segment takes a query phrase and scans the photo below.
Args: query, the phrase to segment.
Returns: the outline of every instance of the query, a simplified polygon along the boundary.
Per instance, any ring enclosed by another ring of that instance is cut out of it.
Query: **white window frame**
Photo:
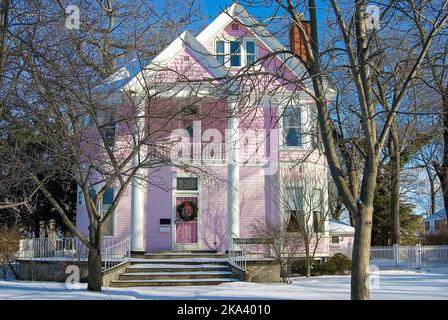
[[[252,37],[228,37],[224,38],[216,38],[214,41],[214,55],[216,58],[218,54],[222,54],[217,52],[217,42],[220,41],[224,42],[224,66],[231,69],[240,69],[247,66],[247,57],[246,42],[254,42],[254,61],[256,61],[258,57],[258,47],[256,39]],[[240,44],[240,66],[231,66],[230,42],[239,40]]]
[[[280,114],[279,115],[281,118],[278,123],[279,123],[280,135],[279,133],[280,145],[280,150],[302,150],[306,149],[306,141],[304,132],[307,130],[303,130],[306,126],[305,108],[300,104],[298,105],[293,105],[281,106],[279,109]],[[285,111],[286,107],[298,108],[300,111],[300,118],[301,122],[300,127],[301,137],[301,141],[300,145],[296,146],[288,146],[286,136],[287,138],[285,127],[283,122],[283,118]]]
[[[245,67],[246,66],[248,65],[247,60],[248,53],[247,52],[247,42],[253,42],[254,44],[254,54],[253,52],[254,57],[254,61],[256,61],[258,57],[258,48],[257,43],[255,38],[247,37],[249,38],[244,38],[243,43],[243,47],[244,55],[242,61],[242,65],[243,63]],[[243,62],[244,60],[244,64]]]

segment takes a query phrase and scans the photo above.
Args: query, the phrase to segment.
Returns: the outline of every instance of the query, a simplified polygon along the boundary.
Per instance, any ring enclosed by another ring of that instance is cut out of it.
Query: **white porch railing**
[[[245,250],[240,245],[236,243],[235,238],[232,242],[230,249],[228,252],[228,255],[229,263],[236,267],[245,271],[247,270],[247,259]]]
[[[60,238],[56,239],[44,238],[29,238],[25,239],[20,239],[19,250],[17,257],[18,259],[29,260],[82,260],[86,260],[88,256],[88,249],[78,238]]]
[[[243,270],[247,270],[247,261],[252,260],[256,260],[271,259],[270,243],[269,240],[257,238],[234,238],[232,242],[231,248],[229,251],[229,262]]]
[[[53,261],[87,261],[89,251],[88,247],[81,242],[78,238],[59,238],[55,239],[43,238],[29,238],[20,240],[19,251],[17,254],[17,259],[26,260]],[[101,251],[103,264],[103,272],[130,259],[130,238],[111,237],[102,239]]]
[[[106,271],[122,263],[130,260],[130,239],[129,237],[119,242],[102,250],[103,271]]]

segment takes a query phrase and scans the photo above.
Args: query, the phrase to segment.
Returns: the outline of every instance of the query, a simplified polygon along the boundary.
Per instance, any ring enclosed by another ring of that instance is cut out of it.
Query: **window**
[[[113,117],[110,117],[110,119],[108,123],[104,126],[104,131],[105,145],[110,148],[114,146],[115,145],[116,127]]]
[[[317,233],[323,233],[325,230],[325,218],[323,208],[323,190],[321,189],[314,189],[313,192],[312,198],[313,198],[312,202],[313,218],[313,224],[314,232]]]
[[[102,202],[101,215],[102,218],[106,215],[108,211],[111,207],[114,199],[114,189],[112,188],[108,188],[110,189],[107,189],[103,196]],[[113,236],[114,234],[114,212],[112,211],[105,221],[103,223],[103,235],[106,236]]]
[[[288,146],[294,146],[292,147],[302,146],[301,113],[301,109],[297,107],[285,107],[283,114],[283,121],[284,131],[285,145]]]
[[[439,230],[443,228],[443,220],[435,220],[435,230]]]
[[[190,177],[181,177],[177,178],[177,190],[192,191],[197,191],[198,189],[198,178]]]
[[[312,149],[315,150],[323,150],[320,137],[318,121],[317,109],[312,107],[310,113],[311,117],[310,121],[311,123],[311,141]]]
[[[93,125],[93,119],[92,115],[88,114],[86,115],[85,116],[85,126],[87,126],[88,127]]]
[[[285,187],[286,204],[287,208],[286,212],[288,219],[287,232],[292,232],[300,230],[304,223],[304,219],[302,203],[302,187]]]
[[[300,210],[287,210],[287,213],[289,218],[286,231],[289,232],[300,232],[300,230],[304,230],[301,228],[303,227],[304,219],[303,212]]]
[[[190,138],[194,137],[193,136],[194,130],[193,131],[193,126],[194,125],[190,124],[188,126],[187,124],[186,131],[187,131]]]
[[[230,41],[230,66],[233,67],[237,67],[241,66],[241,45],[239,41]]]
[[[83,202],[83,194],[81,189],[78,193],[78,206],[82,206]]]
[[[182,107],[181,112],[183,116],[199,115],[200,106],[197,104],[192,104],[194,105],[189,105]]]
[[[223,41],[216,41],[216,57],[219,62],[224,65],[225,61],[225,42]]]
[[[96,192],[94,188],[92,187],[90,187],[89,190],[89,196],[94,202],[96,198]]]
[[[339,244],[340,241],[339,236],[332,236],[331,239],[331,243],[334,244]]]
[[[255,42],[253,41],[246,41],[246,64],[249,65],[254,63],[255,61]]]
[[[430,221],[425,221],[425,230],[428,231],[430,230]]]

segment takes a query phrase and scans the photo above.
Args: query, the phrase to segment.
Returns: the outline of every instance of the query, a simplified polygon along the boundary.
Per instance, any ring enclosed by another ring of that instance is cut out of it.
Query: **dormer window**
[[[239,41],[230,41],[230,66],[233,67],[240,67],[241,65],[241,45]]]
[[[216,41],[216,57],[219,62],[224,65],[225,61],[225,42],[223,41]]]
[[[253,41],[246,41],[246,64],[249,65],[254,63],[255,59],[255,42]]]
[[[215,55],[218,61],[223,65],[229,67],[237,68],[241,67],[245,65],[249,65],[254,63],[256,59],[256,44],[254,40],[232,40],[228,41],[220,40],[215,41]]]

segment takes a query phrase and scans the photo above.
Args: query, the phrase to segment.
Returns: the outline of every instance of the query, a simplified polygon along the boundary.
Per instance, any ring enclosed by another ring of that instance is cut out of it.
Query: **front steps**
[[[227,264],[227,255],[209,251],[166,251],[142,255],[135,255],[131,260],[131,264],[123,274],[119,275],[119,279],[115,280],[110,283],[111,287],[163,286],[192,286],[215,285],[226,282],[233,282],[237,280]]]

